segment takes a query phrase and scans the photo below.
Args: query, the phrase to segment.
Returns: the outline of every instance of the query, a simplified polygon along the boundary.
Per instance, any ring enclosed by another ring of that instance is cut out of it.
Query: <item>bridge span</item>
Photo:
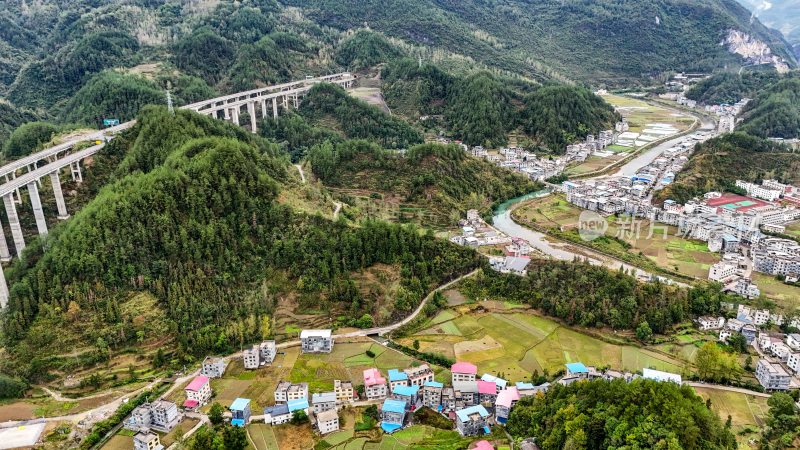
[[[5,180],[0,187],[0,195],[3,199],[13,243],[13,253],[7,242],[3,228],[0,223],[0,261],[8,262],[15,256],[21,256],[25,246],[25,239],[16,206],[23,203],[21,189],[26,189],[36,223],[38,234],[43,237],[48,231],[39,191],[42,178],[49,177],[57,208],[57,219],[64,220],[69,217],[61,186],[60,173],[68,166],[73,181],[82,182],[81,162],[99,151],[118,134],[134,126],[135,120],[106,129],[77,136],[65,142],[42,150],[9,163],[0,168],[0,180]],[[186,105],[181,108],[240,125],[240,112],[244,107],[249,118],[249,130],[256,134],[258,121],[257,109],[260,109],[262,119],[268,117],[277,118],[280,112],[298,108],[302,99],[314,85],[323,82],[336,84],[346,89],[353,87],[356,78],[350,73],[345,72],[321,77],[310,77],[305,79],[223,96]],[[9,291],[0,263],[0,310],[8,304]]]

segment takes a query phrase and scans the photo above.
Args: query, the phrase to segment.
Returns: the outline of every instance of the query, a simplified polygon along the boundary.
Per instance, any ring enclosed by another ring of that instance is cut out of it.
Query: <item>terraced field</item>
[[[490,312],[478,312],[465,307],[454,310],[447,310],[459,315],[450,320],[443,322],[436,320],[427,328],[410,337],[400,340],[405,345],[410,345],[414,340],[418,340],[422,351],[440,353],[452,358],[471,362],[477,365],[480,373],[486,372],[497,373],[513,380],[528,379],[534,370],[553,372],[562,368],[565,363],[579,361],[588,365],[607,366],[617,369],[636,371],[646,367],[681,373],[683,367],[691,360],[694,350],[683,351],[683,346],[695,348],[691,343],[680,343],[675,345],[674,354],[659,348],[649,349],[610,343],[563,326],[553,320],[526,312],[518,312],[513,309]]]

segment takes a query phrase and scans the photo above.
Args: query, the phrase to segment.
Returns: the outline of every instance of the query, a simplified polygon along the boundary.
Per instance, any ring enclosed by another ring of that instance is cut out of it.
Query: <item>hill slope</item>
[[[764,179],[772,178],[795,184],[800,182],[800,153],[789,152],[783,147],[766,140],[738,132],[723,135],[698,145],[686,166],[676,177],[676,181],[663,190],[657,192],[656,201],[672,199],[681,203],[710,191],[720,191],[734,188],[737,178],[753,182]]]
[[[387,3],[382,1],[342,2],[335,0],[288,0],[289,4],[305,8],[307,16],[322,24],[344,29],[361,27],[365,24],[398,38],[425,45],[444,48],[509,71],[530,74],[547,75],[550,69],[568,78],[620,84],[645,76],[671,70],[710,71],[725,64],[741,64],[743,59],[719,45],[731,30],[741,31],[768,45],[780,57],[793,60],[788,44],[777,34],[755,21],[751,25],[749,12],[734,0],[644,0],[625,2],[609,0],[530,1],[518,0],[399,0]]]
[[[782,80],[769,86],[758,94],[746,107],[742,114],[742,123],[739,129],[744,132],[763,137],[773,137],[790,139],[800,137],[800,76],[794,76]]]
[[[155,297],[169,335],[146,335],[147,339],[176,338],[176,356],[233,350],[235,342],[261,340],[271,329],[252,324],[268,323],[276,308],[298,306],[327,312],[330,316],[346,311],[345,320],[369,314],[366,326],[407,314],[433,285],[474,268],[480,261],[474,252],[400,226],[368,221],[357,227],[298,212],[280,200],[284,190],[295,190],[287,175],[288,161],[275,146],[236,127],[182,110],[172,116],[163,109],[149,107],[139,116],[136,128],[111,143],[107,152],[127,154],[116,176],[92,201],[47,236],[45,253],[42,240],[34,241],[6,272],[11,292],[8,312],[4,317],[4,338],[12,357],[3,362],[3,370],[35,380],[49,376],[47,370],[76,364],[75,358],[58,358],[62,350],[102,342],[106,352],[134,342],[143,322],[125,312],[132,295],[142,291]],[[398,267],[398,287],[385,298],[371,298],[372,293],[360,291],[356,272],[379,264]],[[90,353],[101,361],[106,353]]]

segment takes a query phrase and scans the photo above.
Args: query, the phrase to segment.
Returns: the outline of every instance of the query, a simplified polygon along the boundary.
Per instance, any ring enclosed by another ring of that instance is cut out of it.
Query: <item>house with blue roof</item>
[[[423,405],[440,412],[442,408],[442,394],[444,387],[443,383],[432,381],[428,381],[424,383],[422,390],[422,399]]]
[[[402,428],[404,422],[406,411],[406,404],[402,401],[391,399],[385,399],[381,409],[381,427],[385,433],[392,433]]]
[[[287,423],[291,420],[292,414],[289,413],[288,404],[277,404],[272,406],[271,406],[264,409],[264,417],[265,423],[273,425],[278,425],[282,424]]]
[[[307,399],[296,399],[294,400],[288,400],[287,405],[288,409],[291,415],[296,411],[300,411],[301,410],[308,414],[309,404]]]
[[[248,424],[251,416],[250,405],[250,399],[240,398],[236,398],[229,408],[232,414],[231,425],[242,427]]]
[[[574,375],[588,374],[588,369],[583,363],[577,362],[575,363],[569,363],[565,365],[567,370],[567,376]]]
[[[391,369],[388,371],[389,383],[389,390],[393,393],[396,386],[408,386],[409,384],[408,376],[405,372],[395,369]]]
[[[483,434],[489,434],[491,431],[488,424],[489,412],[481,405],[475,405],[470,407],[455,411],[456,417],[456,428],[462,435],[467,436]]]
[[[397,385],[392,392],[392,397],[393,399],[402,401],[409,407],[416,404],[418,397],[419,386],[411,386]]]

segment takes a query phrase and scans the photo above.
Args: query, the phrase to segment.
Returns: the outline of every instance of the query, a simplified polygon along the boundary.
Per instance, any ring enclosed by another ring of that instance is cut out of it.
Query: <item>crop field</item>
[[[785,232],[786,234],[794,237],[800,239],[800,221],[798,221],[790,224],[786,226]]]
[[[768,412],[767,399],[740,393],[704,388],[695,388],[696,393],[705,399],[711,399],[711,407],[724,422],[730,414],[732,422],[732,430],[736,435],[741,449],[757,449],[758,445],[753,445],[750,441],[759,437],[756,431],[763,427]]]
[[[334,450],[404,450],[417,447],[416,445],[424,443],[427,448],[436,448],[447,449],[466,448],[472,440],[478,441],[482,438],[464,438],[454,431],[446,431],[422,425],[416,425],[404,429],[390,435],[386,434],[381,434],[376,437],[350,437],[343,441],[333,444],[342,437],[335,434],[324,440],[332,447],[325,447]],[[332,443],[331,437],[334,439]]]
[[[517,380],[528,379],[534,370],[553,372],[562,368],[565,363],[579,361],[589,365],[605,366],[634,371],[647,367],[679,373],[686,363],[681,352],[672,355],[658,349],[646,349],[609,343],[571,329],[547,318],[528,313],[509,311],[488,313],[466,312],[448,322],[435,324],[400,342],[409,346],[414,340],[418,340],[422,351],[440,353],[452,358],[472,362],[478,366],[480,372],[502,373],[507,378]]]
[[[773,277],[765,274],[753,272],[752,276],[752,280],[759,288],[764,295],[775,302],[785,313],[797,313],[800,308],[800,287],[788,285]]]
[[[632,246],[630,250],[618,245],[617,251],[641,253],[661,267],[670,270],[676,270],[681,273],[693,277],[703,279],[707,278],[709,267],[720,259],[719,255],[709,251],[706,243],[687,239],[678,236],[678,228],[635,218],[609,216],[607,219],[608,225],[605,235],[611,237],[618,237]],[[582,209],[568,203],[563,195],[551,195],[528,201],[515,211],[516,215],[539,226],[549,228],[571,228],[577,226]]]

